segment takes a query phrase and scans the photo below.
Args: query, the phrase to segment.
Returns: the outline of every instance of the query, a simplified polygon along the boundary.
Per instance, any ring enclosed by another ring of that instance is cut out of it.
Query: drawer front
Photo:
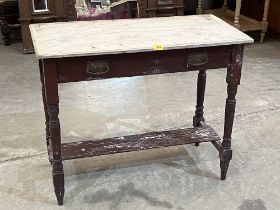
[[[95,56],[75,58],[66,58],[58,59],[58,78],[59,82],[69,82],[100,79],[120,77],[125,77],[149,75],[191,71],[205,69],[214,69],[227,67],[230,57],[230,52],[231,46],[226,47],[204,48],[183,50],[156,51],[143,53],[123,54],[117,55]]]

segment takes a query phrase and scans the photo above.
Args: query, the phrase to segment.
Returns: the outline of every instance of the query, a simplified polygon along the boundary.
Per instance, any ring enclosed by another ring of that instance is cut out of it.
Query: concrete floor
[[[280,42],[269,39],[262,45],[257,43],[246,48],[242,80],[237,97],[237,106],[233,137],[233,155],[226,182],[219,179],[220,174],[218,153],[210,143],[205,143],[197,147],[191,145],[84,159],[64,162],[66,182],[65,203],[63,207],[57,207],[53,189],[51,175],[51,167],[48,162],[44,137],[44,119],[37,61],[34,55],[21,55],[21,44],[14,44],[8,47],[0,46],[0,171],[0,209],[20,209],[24,210],[37,209],[111,209],[115,210],[132,209],[187,209],[198,210],[202,209],[217,210],[280,210],[280,152],[280,134],[279,130],[280,118],[280,78],[279,74],[280,58]],[[183,126],[191,126],[195,103],[196,73],[180,73],[174,74],[64,84],[60,86],[62,137],[64,142],[139,133]],[[225,69],[208,71],[205,115],[208,123],[222,136],[224,107],[226,95]]]

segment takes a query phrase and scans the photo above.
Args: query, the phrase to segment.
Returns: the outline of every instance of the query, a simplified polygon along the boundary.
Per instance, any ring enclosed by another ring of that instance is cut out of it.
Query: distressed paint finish
[[[193,118],[193,126],[196,127],[200,126],[200,122],[202,121],[203,123],[205,120],[203,115],[204,115],[203,109],[204,109],[203,103],[204,105],[204,98],[206,83],[206,70],[200,70],[198,74],[197,87],[197,99],[195,115]]]
[[[197,99],[195,115],[193,118],[193,126],[196,127],[200,126],[201,124],[201,122],[205,122],[203,109],[204,109],[203,103],[204,105],[204,99],[206,83],[206,70],[199,70],[197,84]],[[197,142],[196,141],[195,146],[199,146],[199,142]]]
[[[235,96],[237,92],[237,87],[240,82],[242,63],[243,45],[233,45],[229,46],[222,46],[192,49],[188,49],[165,51],[115,55],[65,58],[55,59],[43,59],[41,70],[43,69],[43,73],[42,86],[45,85],[46,102],[49,116],[49,125],[51,140],[51,144],[48,146],[49,158],[53,166],[53,181],[58,204],[63,205],[64,187],[64,175],[62,161],[71,159],[134,151],[194,143],[198,146],[199,142],[211,142],[218,151],[220,155],[221,179],[225,179],[229,163],[232,157],[231,142],[231,137],[235,106]],[[100,140],[70,143],[61,145],[59,120],[58,115],[59,110],[58,103],[58,90],[57,86],[59,82],[64,82],[81,81],[89,79],[102,79],[115,77],[134,76],[153,74],[173,73],[183,71],[193,71],[199,69],[197,88],[197,101],[196,112],[194,118],[194,128],[182,129],[169,131],[157,132]],[[223,143],[213,129],[204,124],[203,107],[204,97],[206,82],[206,69],[213,68],[220,68],[222,67],[227,68],[228,98],[226,102],[225,125]],[[108,62],[111,70],[95,77],[86,74],[87,65],[89,58],[95,61],[99,60]],[[198,55],[197,57],[202,59],[193,60],[189,63],[189,56]]]
[[[52,59],[52,60],[43,60],[44,69],[43,67],[44,72],[45,90],[46,101],[49,118],[49,127],[51,143],[52,153],[53,156],[52,161],[53,172],[52,170],[54,190],[57,198],[58,205],[63,205],[64,189],[64,174],[62,162],[61,151],[61,143],[60,122],[58,117],[59,111],[59,103],[58,90],[57,73],[57,69],[56,60]]]
[[[46,129],[45,127],[46,135],[46,143],[48,147],[50,143],[50,138],[49,121],[49,117],[47,105],[45,91],[45,83],[44,78],[43,61],[41,60],[39,60],[40,79],[42,85],[41,90],[42,88],[42,97],[44,109],[45,115],[45,123]]]
[[[219,141],[220,139],[216,132],[209,126],[202,126],[204,127],[189,128],[173,130],[158,132],[153,132],[142,134],[127,136],[111,138],[101,140],[97,140],[78,142],[68,143],[62,144],[62,154],[63,160],[65,160],[103,155],[144,150],[172,146],[203,142],[214,141]],[[52,148],[49,147],[51,157]]]
[[[237,88],[240,83],[242,65],[243,53],[243,46],[235,46],[232,50],[232,54],[231,58],[230,63],[227,69],[227,76],[226,81],[228,85],[227,90],[228,98],[227,96],[226,103],[225,112],[224,133],[222,145],[222,149],[220,151],[220,160],[221,174],[221,178],[222,180],[226,179],[226,175],[229,165],[230,160],[232,159],[231,138],[233,124],[235,111],[236,101],[235,97],[237,93]]]
[[[34,24],[30,25],[31,34],[37,58],[43,59],[48,58],[75,57],[99,55],[116,54],[144,52],[153,51],[154,45],[162,45],[165,50],[186,49],[192,48],[221,46],[239,44],[253,43],[253,39],[213,15],[196,15],[194,16],[180,16],[153,18],[149,18],[113,20],[87,21]]]
[[[40,52],[36,52],[38,57],[43,56],[39,63],[43,94],[43,99],[46,115],[46,120],[50,126],[45,129],[51,140],[48,146],[49,158],[52,162],[53,172],[53,182],[58,205],[63,205],[64,189],[64,174],[62,160],[72,159],[125,152],[129,152],[171,146],[204,142],[211,142],[220,153],[221,179],[225,179],[229,163],[232,157],[231,142],[231,137],[235,107],[235,96],[240,82],[244,44],[253,42],[252,40],[235,29],[223,23],[218,34],[223,34],[228,29],[232,30],[231,39],[225,36],[221,41],[209,39],[207,44],[201,40],[195,39],[185,41],[172,39],[167,40],[171,47],[161,51],[155,51],[148,50],[138,42],[139,36],[129,37],[127,45],[122,49],[115,46],[107,49],[103,43],[90,50],[84,49],[82,42],[80,48],[65,41],[56,49],[47,48],[62,40],[55,36],[56,40],[50,41],[48,36],[40,34],[45,31],[45,27],[53,26],[53,24],[47,25],[38,25],[30,28],[34,29],[32,33],[35,45],[39,43],[36,49]],[[58,116],[59,112],[58,83],[84,81],[90,79],[103,79],[107,78],[141,76],[152,74],[158,74],[193,71],[199,70],[197,86],[197,104],[194,119],[194,128],[188,128],[149,133],[105,139],[61,144],[60,124]],[[203,107],[206,81],[206,69],[227,68],[228,97],[226,101],[224,134],[222,143],[213,129],[204,123]],[[166,33],[160,26],[157,36],[160,40],[165,40],[167,33],[180,34],[182,27],[174,28]],[[166,20],[175,21],[175,25],[180,26],[182,20],[194,20],[190,18],[153,19],[148,21],[161,23]],[[188,28],[195,27],[184,24],[185,34],[196,38],[196,31],[186,32]],[[127,28],[138,30],[139,34],[145,35],[145,28],[125,26]],[[131,22],[107,21],[113,28],[122,23],[129,23]],[[132,42],[138,44],[138,48],[128,47]],[[215,22],[220,20],[210,15],[210,20]],[[201,20],[208,19],[209,16],[200,16]],[[78,50],[76,54],[71,54],[74,48]],[[100,37],[106,37],[100,29]],[[41,55],[44,46],[47,53]],[[216,25],[210,25],[211,29],[216,29]],[[93,29],[82,29],[86,33]],[[153,34],[148,34],[153,40]],[[128,35],[122,32],[123,37]],[[56,26],[63,24],[57,22]],[[63,44],[68,45],[62,48]],[[204,39],[209,38],[209,34]]]
[[[96,61],[99,56],[50,59],[43,59],[43,69],[45,85],[45,92],[49,118],[49,126],[51,139],[51,143],[48,147],[50,161],[52,161],[53,171],[53,181],[58,204],[63,205],[64,187],[64,176],[62,160],[87,157],[148,149],[194,143],[198,146],[199,142],[205,142],[210,141],[219,152],[220,156],[221,175],[221,179],[225,179],[230,160],[232,155],[231,144],[231,135],[233,122],[235,103],[235,95],[240,82],[242,62],[243,45],[230,45],[232,46],[164,51],[155,53],[151,52],[116,55],[102,55],[102,63],[105,60],[109,63],[110,71],[96,77],[92,77],[86,73],[88,57]],[[59,120],[58,115],[59,110],[58,103],[58,83],[62,82],[81,81],[89,79],[102,79],[115,77],[134,76],[152,74],[174,73],[181,71],[194,71],[195,69],[199,70],[197,92],[197,101],[196,114],[194,118],[194,128],[184,129],[180,129],[171,131],[155,132],[144,134],[93,141],[70,143],[61,145]],[[206,79],[206,68],[227,67],[228,98],[226,103],[225,126],[224,136],[222,144],[216,133],[209,127],[204,124],[203,107]],[[203,55],[207,55],[207,59],[193,61],[189,64],[189,56],[194,54]],[[151,62],[145,62],[145,56],[151,57]],[[127,62],[121,59],[123,55]],[[165,60],[167,57],[169,62]]]
[[[228,65],[230,54],[231,46],[226,46],[222,47],[221,46],[213,48],[184,49],[178,50],[162,51],[139,53],[114,55],[100,56],[93,56],[69,58],[63,58],[58,60],[58,72],[59,82],[74,82],[88,80],[95,80],[109,78],[121,77],[142,76],[156,74],[172,73],[208,69],[226,68]],[[96,75],[89,74],[86,70],[89,62],[91,61],[104,63],[105,61],[109,66],[109,71],[102,74]],[[200,66],[190,64],[188,58],[195,54],[207,54],[208,61]]]

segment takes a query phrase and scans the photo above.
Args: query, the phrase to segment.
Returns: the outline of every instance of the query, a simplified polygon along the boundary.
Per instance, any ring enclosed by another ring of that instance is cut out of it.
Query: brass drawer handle
[[[200,66],[205,64],[208,63],[209,59],[207,53],[193,53],[195,54],[190,54],[188,57],[188,64],[195,66]]]
[[[109,70],[109,63],[106,61],[88,61],[87,64],[87,68],[86,70],[88,74],[95,75],[101,75],[107,73]]]

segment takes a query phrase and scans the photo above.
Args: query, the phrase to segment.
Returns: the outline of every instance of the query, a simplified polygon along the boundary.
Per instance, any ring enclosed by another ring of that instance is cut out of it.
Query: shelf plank
[[[151,132],[143,134],[133,135],[121,137],[109,138],[101,140],[94,140],[77,142],[67,143],[62,144],[62,159],[66,160],[89,157],[96,156],[119,153],[128,152],[158,148],[164,147],[181,145],[194,143],[199,142],[219,141],[220,139],[216,132],[215,132],[210,126],[206,125],[202,127],[192,128],[185,128],[174,130],[163,131],[155,132]],[[52,160],[52,150],[50,145],[49,150],[50,160]]]
[[[262,26],[261,22],[245,16],[240,14],[239,22],[240,26],[240,30],[244,32],[249,31],[262,30]],[[222,9],[211,9],[209,10],[204,10],[204,13],[207,14],[212,14],[218,17],[226,22],[231,25],[234,25],[234,18],[235,16],[234,11],[228,9],[225,13]]]

